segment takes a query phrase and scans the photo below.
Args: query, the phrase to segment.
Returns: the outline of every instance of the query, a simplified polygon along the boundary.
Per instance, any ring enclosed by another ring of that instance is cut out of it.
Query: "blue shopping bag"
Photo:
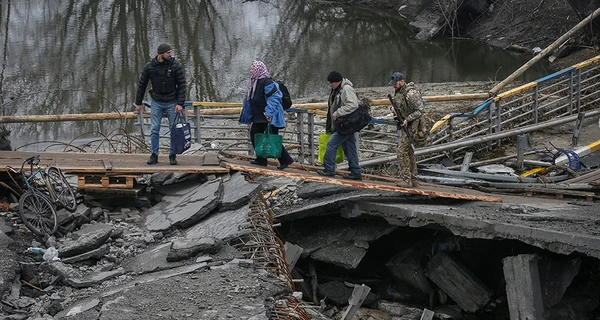
[[[190,124],[184,121],[178,112],[176,115],[175,120],[171,128],[171,147],[174,154],[181,154],[187,150],[191,147],[191,129]]]
[[[253,119],[252,109],[251,108],[250,103],[248,99],[245,99],[243,103],[243,107],[240,115],[239,122],[241,124],[251,124]]]

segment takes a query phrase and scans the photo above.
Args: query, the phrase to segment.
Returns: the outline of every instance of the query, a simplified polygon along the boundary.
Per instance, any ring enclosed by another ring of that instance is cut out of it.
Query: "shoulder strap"
[[[277,83],[277,85],[274,85],[270,92],[268,92],[265,96],[268,98],[274,94],[276,92],[277,92],[279,84],[275,81],[273,81],[273,83]]]

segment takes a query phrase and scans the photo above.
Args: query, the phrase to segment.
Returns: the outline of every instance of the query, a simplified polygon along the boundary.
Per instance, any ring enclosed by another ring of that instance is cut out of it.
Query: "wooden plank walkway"
[[[57,165],[63,172],[73,174],[87,174],[120,175],[155,173],[163,172],[178,173],[228,173],[229,169],[220,166],[218,154],[209,152],[199,155],[177,155],[178,165],[169,165],[168,155],[159,155],[159,164],[147,165],[149,154],[123,154],[113,153],[109,154],[93,153],[71,153],[67,152],[61,153],[8,151],[0,151],[0,172],[7,170],[6,165],[19,169],[25,159],[36,154],[40,154],[40,163],[42,167]]]
[[[81,176],[92,176],[96,175],[109,176],[126,176],[139,174],[164,172],[177,173],[228,173],[232,170],[275,176],[282,176],[300,180],[305,180],[379,190],[434,197],[493,202],[501,202],[500,198],[488,196],[478,191],[423,183],[420,188],[411,188],[394,185],[397,179],[371,175],[364,175],[365,181],[356,181],[337,178],[318,176],[315,171],[320,167],[294,164],[284,171],[251,165],[246,161],[238,159],[220,159],[217,154],[208,152],[200,155],[177,155],[178,165],[169,165],[168,155],[159,155],[159,164],[151,165],[146,164],[149,154],[110,154],[88,153],[66,153],[0,151],[0,172],[7,171],[7,165],[19,169],[23,160],[36,154],[40,154],[40,165],[43,167],[56,165],[63,171],[70,174],[77,174]]]
[[[312,166],[291,166],[285,170],[278,170],[274,168],[254,166],[245,161],[239,160],[229,159],[221,164],[232,170],[259,174],[292,178],[298,180],[303,180],[356,187],[361,188],[395,192],[407,194],[453,199],[479,201],[492,202],[502,202],[502,198],[489,196],[484,193],[474,190],[466,189],[422,183],[420,188],[401,187],[390,182],[369,180],[357,181],[340,178],[324,177],[312,172]]]

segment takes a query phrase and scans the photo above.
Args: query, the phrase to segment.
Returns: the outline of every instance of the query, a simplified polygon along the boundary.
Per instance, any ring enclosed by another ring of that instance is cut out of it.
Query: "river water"
[[[132,111],[138,77],[145,63],[153,57],[158,43],[169,42],[183,65],[189,86],[188,98],[195,101],[240,101],[247,89],[249,66],[254,58],[265,61],[273,77],[286,81],[293,97],[324,96],[328,89],[325,79],[330,70],[337,70],[359,87],[384,86],[393,71],[403,71],[412,82],[436,82],[503,79],[531,57],[511,54],[473,41],[414,41],[406,23],[391,17],[382,17],[369,10],[314,5],[305,0],[256,1],[224,0],[171,1],[139,0],[104,1],[94,0],[0,0],[0,102],[2,115],[51,114]],[[59,123],[8,124],[14,148],[32,142],[47,140],[69,141],[78,137],[106,135],[118,128],[133,130],[132,122],[95,121]],[[520,80],[534,80],[546,74],[544,67],[535,67]]]

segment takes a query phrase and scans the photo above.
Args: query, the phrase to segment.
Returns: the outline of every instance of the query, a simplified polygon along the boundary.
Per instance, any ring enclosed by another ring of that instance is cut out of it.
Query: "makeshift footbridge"
[[[160,173],[187,173],[222,174],[237,171],[266,175],[287,177],[293,179],[351,186],[359,188],[372,189],[429,197],[494,202],[501,202],[501,198],[488,196],[481,192],[431,184],[423,184],[418,188],[410,188],[402,185],[402,180],[372,175],[364,175],[364,181],[356,181],[339,178],[323,177],[316,174],[319,167],[297,164],[292,164],[285,170],[278,170],[272,166],[262,167],[250,165],[243,156],[231,155],[224,157],[214,153],[208,152],[197,155],[181,155],[177,157],[178,165],[169,165],[167,155],[159,156],[159,163],[154,165],[145,165],[148,155],[142,154],[116,154],[80,153],[0,151],[0,162],[5,164],[0,168],[0,172],[7,170],[7,165],[19,169],[25,159],[36,154],[40,154],[40,166],[59,166],[62,171],[68,174],[75,174],[79,176],[78,180],[81,187],[88,185],[86,181],[96,181],[99,187],[126,187],[128,181],[143,174]],[[123,177],[125,185],[112,183],[110,178]],[[338,171],[339,176],[348,172]],[[102,179],[92,179],[98,176]]]

